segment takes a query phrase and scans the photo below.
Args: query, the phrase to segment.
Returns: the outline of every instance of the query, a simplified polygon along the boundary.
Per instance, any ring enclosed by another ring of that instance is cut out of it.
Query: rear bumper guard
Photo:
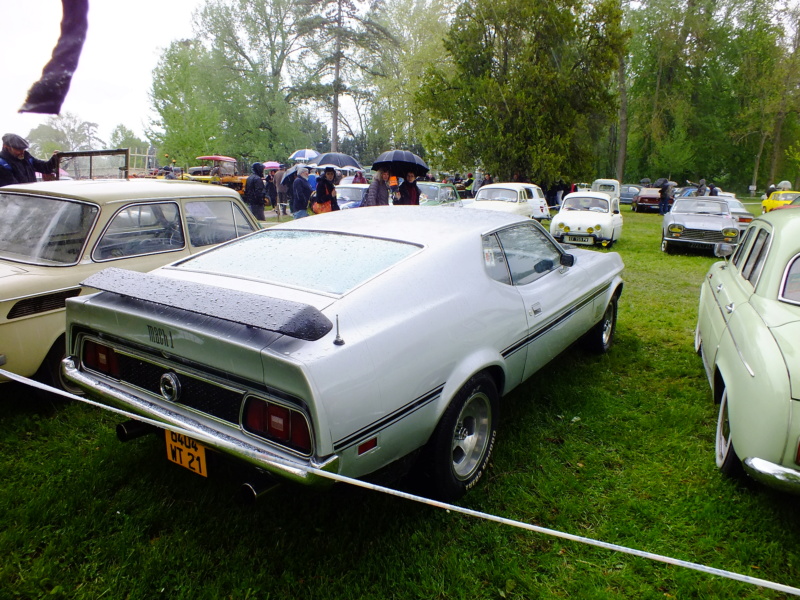
[[[167,429],[173,427],[214,449],[243,460],[276,476],[309,486],[330,485],[333,480],[308,472],[309,468],[334,473],[338,472],[339,457],[334,455],[321,462],[311,459],[305,461],[292,457],[282,455],[264,448],[242,433],[238,435],[226,432],[212,426],[200,417],[181,413],[109,385],[102,380],[79,370],[72,358],[68,357],[62,361],[62,368],[66,379],[85,389],[97,394],[105,401],[157,422]]]

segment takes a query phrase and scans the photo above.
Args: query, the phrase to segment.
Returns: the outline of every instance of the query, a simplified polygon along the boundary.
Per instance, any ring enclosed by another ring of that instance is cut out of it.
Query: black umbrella
[[[315,158],[316,168],[323,169],[329,166],[338,169],[350,168],[359,169],[363,169],[356,159],[346,154],[335,152],[330,152],[321,155]]]
[[[291,186],[294,180],[297,177],[299,168],[307,168],[307,164],[299,163],[290,168],[286,170],[286,171],[280,183],[286,186]]]
[[[424,175],[429,171],[429,167],[422,158],[408,151],[398,150],[391,150],[381,154],[375,161],[372,166],[372,170],[387,169],[393,174],[400,177],[404,177],[409,172],[413,172],[418,176]]]

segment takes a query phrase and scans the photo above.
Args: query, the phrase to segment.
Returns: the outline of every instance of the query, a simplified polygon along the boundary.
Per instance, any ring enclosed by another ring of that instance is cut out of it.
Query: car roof
[[[575,191],[577,192],[572,192],[564,196],[563,199],[564,200],[571,197],[578,197],[591,198],[602,199],[607,201],[611,201],[611,195],[605,192],[591,191]]]
[[[517,190],[524,189],[528,186],[537,184],[526,183],[510,182],[504,182],[500,183],[494,183],[481,186],[478,190],[489,189],[495,189],[500,188],[513,189]]]
[[[474,210],[454,210],[448,207],[390,206],[378,206],[331,212],[279,224],[269,229],[283,229],[337,232],[400,240],[430,246],[446,246],[458,240],[478,237],[483,234],[514,223],[531,221],[526,217],[503,212],[478,209]]]
[[[42,182],[2,187],[2,192],[15,192],[83,200],[102,205],[123,200],[140,200],[186,197],[216,197],[225,196],[233,199],[240,198],[238,193],[226,187],[199,182],[139,178],[127,179],[79,180]]]

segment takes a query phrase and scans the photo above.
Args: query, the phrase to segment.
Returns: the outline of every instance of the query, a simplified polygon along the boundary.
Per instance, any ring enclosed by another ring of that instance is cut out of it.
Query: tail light
[[[243,415],[243,428],[250,433],[281,444],[304,454],[311,454],[311,436],[308,423],[302,412],[260,399],[251,397],[246,400]]]
[[[119,378],[120,369],[117,354],[114,349],[110,347],[91,340],[85,340],[83,348],[83,364],[87,368],[115,378]]]

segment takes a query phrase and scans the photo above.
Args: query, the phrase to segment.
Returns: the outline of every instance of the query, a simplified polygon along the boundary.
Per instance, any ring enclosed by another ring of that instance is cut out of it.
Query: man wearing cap
[[[19,135],[9,133],[2,136],[2,149],[0,153],[0,187],[15,184],[36,182],[35,173],[52,174],[57,163],[57,151],[47,162],[34,158],[27,150],[30,143]]]

